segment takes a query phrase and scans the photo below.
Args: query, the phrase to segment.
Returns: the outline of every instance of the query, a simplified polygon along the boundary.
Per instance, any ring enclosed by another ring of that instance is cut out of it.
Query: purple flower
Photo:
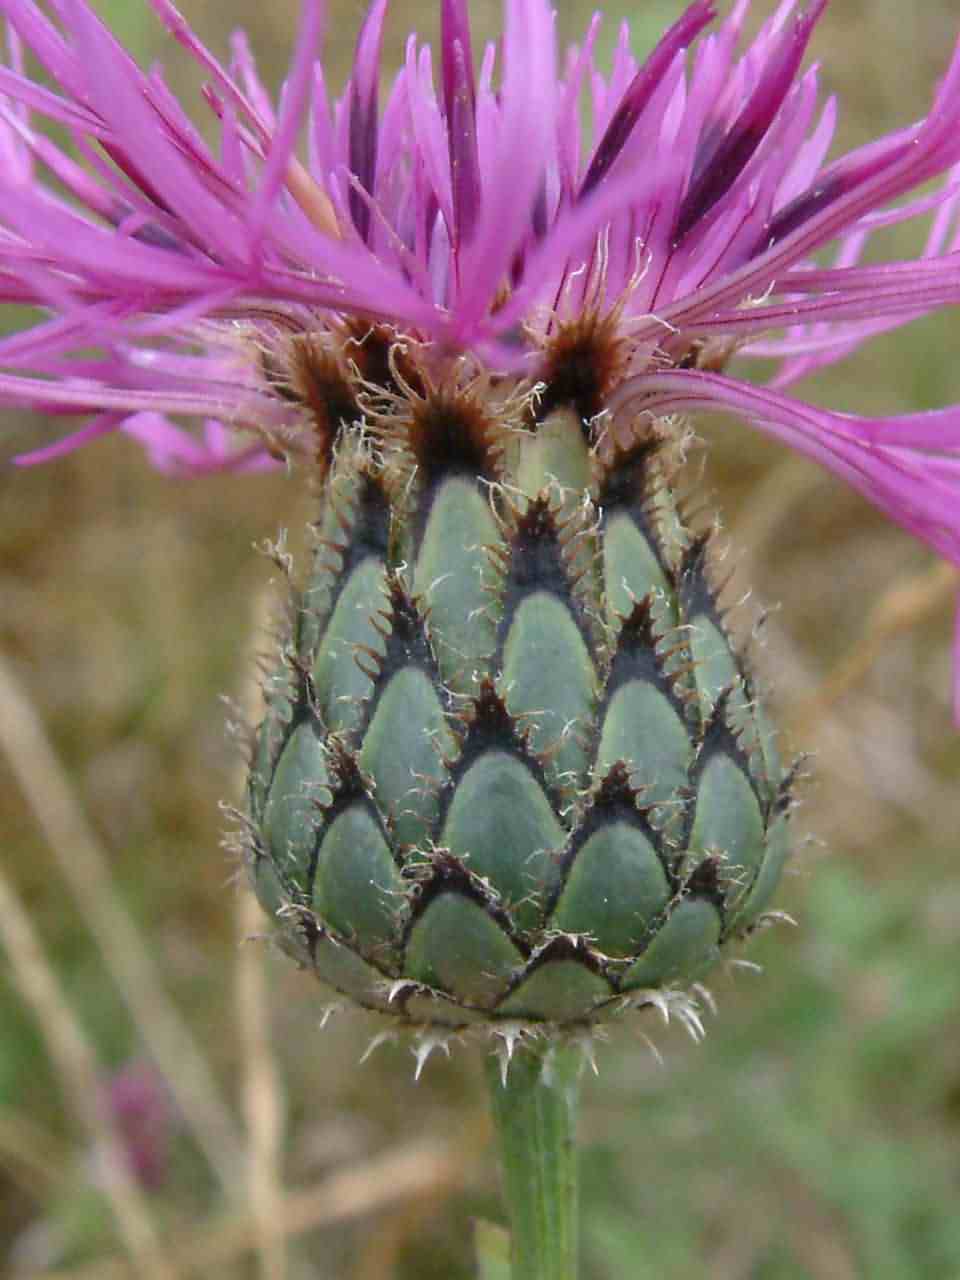
[[[145,1190],[154,1191],[162,1185],[167,1175],[170,1139],[175,1123],[165,1082],[158,1072],[146,1063],[132,1060],[115,1072],[105,1084],[103,1104],[108,1110],[121,1142],[130,1172]]]
[[[750,46],[737,53],[750,0],[738,0],[718,25],[713,3],[695,0],[640,66],[623,31],[607,76],[593,65],[598,17],[558,73],[553,16],[546,0],[505,0],[504,37],[475,63],[465,0],[444,0],[440,64],[411,36],[403,65],[381,104],[380,47],[387,0],[374,0],[359,37],[353,74],[340,100],[331,103],[316,55],[324,19],[319,0],[304,0],[301,30],[280,104],[271,104],[242,35],[234,36],[229,68],[203,47],[168,0],[150,0],[161,19],[207,74],[206,100],[219,122],[219,145],[209,148],[156,71],[142,72],[82,0],[49,0],[50,20],[32,0],[0,0],[8,25],[9,62],[0,72],[0,300],[41,308],[44,319],[0,342],[0,401],[88,419],[72,436],[16,459],[25,464],[52,458],[117,428],[138,438],[156,467],[177,472],[261,468],[303,438],[302,405],[271,374],[271,353],[292,335],[320,335],[327,327],[387,325],[396,338],[429,350],[434,367],[464,361],[493,375],[556,387],[562,356],[582,354],[595,375],[572,390],[577,407],[602,446],[644,416],[724,409],[826,465],[939,554],[960,565],[960,407],[872,420],[813,408],[782,393],[797,377],[842,358],[866,338],[960,299],[960,50],[956,51],[925,119],[827,164],[837,106],[818,103],[817,67],[801,70],[808,41],[826,0],[783,0]],[[926,249],[918,261],[858,265],[875,230],[931,212]],[[776,361],[766,388],[728,374],[727,365],[739,353]],[[72,156],[36,130],[32,117],[59,123],[73,139]],[[31,48],[54,88],[25,75],[22,47]],[[593,140],[581,139],[582,99],[593,106]],[[309,158],[297,160],[294,145],[305,123]]]

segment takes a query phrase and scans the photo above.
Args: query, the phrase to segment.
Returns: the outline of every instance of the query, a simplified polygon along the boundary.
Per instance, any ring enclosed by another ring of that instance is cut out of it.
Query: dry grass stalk
[[[286,1193],[277,1208],[277,1231],[287,1240],[315,1229],[338,1225],[397,1204],[411,1197],[433,1196],[445,1193],[462,1183],[464,1168],[462,1157],[449,1145],[428,1140],[400,1147],[357,1166],[335,1173],[309,1189]],[[223,1268],[258,1247],[259,1230],[248,1214],[229,1213],[193,1231],[178,1250],[174,1260],[184,1273],[198,1273],[202,1276],[223,1275]],[[102,1259],[85,1268],[36,1273],[28,1280],[135,1280],[135,1274],[124,1259]]]
[[[107,1107],[99,1105],[101,1083],[95,1052],[66,1002],[29,921],[26,911],[4,876],[0,872],[0,934],[12,968],[14,980],[26,1003],[31,1007],[77,1121],[85,1129],[98,1159],[95,1164],[124,1242],[139,1275],[152,1280],[175,1280],[180,1271],[163,1255],[148,1206],[128,1166],[123,1146]]]
[[[250,1214],[256,1229],[256,1252],[261,1280],[284,1280],[287,1272],[286,1236],[280,1228],[283,1192],[281,1167],[283,1132],[282,1086],[274,1050],[263,946],[253,944],[252,938],[264,932],[264,915],[253,895],[244,886],[238,892],[235,916],[239,945],[236,952],[235,997],[244,1075],[243,1102],[247,1141],[247,1191]],[[259,683],[250,678],[244,687],[241,709],[248,723],[256,723],[264,711]],[[256,595],[251,612],[251,635],[259,634],[269,617],[273,596],[272,588]],[[245,769],[238,770],[234,791],[241,795],[245,784]]]
[[[247,1171],[250,1214],[256,1229],[259,1273],[263,1280],[284,1280],[286,1273],[286,1242],[280,1227],[283,1195],[280,1162],[283,1128],[281,1087],[272,1046],[270,1009],[264,971],[264,948],[252,942],[250,936],[263,930],[263,914],[250,892],[240,891],[237,901],[237,922],[240,944],[237,951],[236,1000],[244,1070],[244,1111],[248,1136]]]
[[[30,1117],[9,1107],[0,1107],[0,1167],[4,1168],[13,1182],[21,1187],[34,1201],[43,1202],[61,1181],[69,1160],[69,1152],[56,1137]]]
[[[801,741],[810,736],[819,722],[834,705],[862,682],[893,636],[901,631],[912,628],[938,611],[955,592],[957,587],[957,571],[950,563],[938,562],[925,572],[895,581],[878,601],[866,619],[860,639],[832,670],[812,697],[798,707],[790,718],[792,730]]]
[[[113,887],[108,860],[77,801],[39,719],[7,665],[0,658],[0,744],[82,914],[85,923],[99,945],[110,972],[153,1059],[166,1078],[179,1109],[210,1164],[226,1188],[239,1192],[243,1150],[235,1125],[201,1050],[162,986],[149,953]]]

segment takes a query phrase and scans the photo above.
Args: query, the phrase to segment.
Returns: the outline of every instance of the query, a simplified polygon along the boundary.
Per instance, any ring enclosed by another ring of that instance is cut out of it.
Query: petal
[[[482,196],[477,136],[476,99],[469,21],[465,0],[443,0],[442,54],[444,103],[446,118],[450,168],[453,189],[455,246],[468,240],[479,215]]]
[[[354,71],[349,90],[349,155],[350,169],[366,192],[373,194],[375,189],[378,146],[378,91],[383,28],[388,0],[375,0],[363,23],[358,39]],[[351,190],[350,197],[351,216],[361,239],[366,241],[369,235],[370,213],[368,205]]]
[[[70,0],[68,6],[73,36],[80,60],[90,69],[85,86],[86,97],[103,118],[110,121],[112,143],[141,173],[149,173],[150,188],[156,191],[163,206],[177,213],[218,260],[227,257],[239,262],[245,260],[245,234],[235,215],[211,195],[205,184],[199,181],[196,169],[168,139],[147,99],[142,76],[105,28],[79,0]]]
[[[624,383],[610,407],[613,420],[626,409],[658,415],[696,411],[729,411],[837,473],[894,521],[960,566],[960,405],[932,413],[873,420],[833,413],[784,397],[779,393],[719,375],[688,370],[639,376]]]
[[[550,156],[555,133],[556,87],[555,64],[555,36],[553,15],[545,0],[507,0],[505,7],[504,64],[495,175],[484,191],[483,205],[472,240],[464,253],[460,289],[454,312],[453,333],[463,341],[489,305],[502,284],[516,251],[529,234],[532,209],[543,179],[546,158]]]
[[[77,431],[49,445],[13,456],[11,462],[18,466],[30,466],[44,463],[58,459],[117,429],[125,419],[122,413],[111,412],[99,415]]]
[[[818,0],[811,11],[796,20],[792,28],[766,56],[759,82],[730,129],[712,149],[708,157],[701,158],[678,214],[674,236],[677,243],[683,240],[699,220],[703,218],[732,186],[763,140],[790,91],[811,34],[825,7],[826,0]]]
[[[309,100],[315,54],[321,37],[323,22],[323,10],[319,0],[304,0],[301,23],[290,73],[286,86],[280,118],[268,152],[257,192],[247,214],[248,227],[255,238],[259,236],[270,205],[285,181],[296,143],[304,112]]]
[[[581,199],[590,193],[605,177],[623,149],[627,139],[676,56],[692,42],[700,31],[716,17],[716,11],[710,0],[697,0],[665,34],[637,74],[620,103],[594,153],[579,193]]]

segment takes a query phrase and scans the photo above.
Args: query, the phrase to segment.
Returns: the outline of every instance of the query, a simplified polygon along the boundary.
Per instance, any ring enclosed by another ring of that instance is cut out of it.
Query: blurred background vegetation
[[[239,767],[224,732],[223,694],[246,697],[271,573],[252,545],[311,515],[302,483],[281,474],[174,483],[149,473],[136,446],[117,437],[42,469],[0,472],[0,597],[4,672],[0,685],[0,794],[4,795],[4,873],[32,922],[36,952],[20,931],[21,968],[0,960],[0,1269],[14,1277],[259,1276],[275,1280],[456,1280],[470,1275],[470,1221],[497,1215],[497,1188],[475,1049],[431,1061],[417,1084],[408,1046],[388,1043],[357,1067],[377,1025],[363,1014],[339,1014],[322,1030],[319,990],[283,959],[239,940],[261,929],[233,885],[217,801],[239,796]],[[728,422],[700,424],[707,442],[704,484],[723,510],[743,585],[774,611],[760,660],[791,750],[815,754],[796,828],[807,837],[780,902],[800,924],[766,933],[749,952],[765,972],[720,975],[712,985],[720,1007],[703,1046],[649,1026],[666,1060],[660,1067],[635,1031],[617,1031],[586,1084],[584,1114],[584,1272],[586,1279],[875,1280],[960,1276],[960,971],[959,744],[948,706],[952,575],[826,474]],[[945,63],[958,25],[955,0],[925,0],[904,31],[901,0],[835,0],[813,42],[828,88],[842,95],[840,142],[845,147],[918,117]],[[887,336],[799,393],[850,412],[896,412],[960,400],[955,314]],[[221,53],[230,27],[245,26],[275,87],[296,26],[295,0],[181,0],[184,13]],[[198,101],[196,77],[140,0],[99,0],[95,6],[142,58],[164,56],[174,83]],[[113,1205],[124,1205],[124,1181],[95,1144],[108,1100],[116,1137],[139,1157],[133,1197],[120,1217],[144,1248],[139,1268],[128,1271]],[[628,15],[642,47],[680,12],[679,0],[607,4],[606,48]],[[334,84],[344,77],[362,5],[332,1],[328,57]],[[384,64],[396,66],[407,29],[433,30],[439,5],[395,2]],[[51,430],[10,414],[3,455]],[[573,39],[589,15],[582,3],[560,3],[562,35]],[[499,5],[473,4],[482,32],[496,29]],[[11,932],[19,918],[14,900],[0,903]],[[194,1100],[190,1115],[172,1101],[178,1090]],[[152,1234],[167,1261],[149,1263]],[[251,1173],[237,1153],[249,1141]]]

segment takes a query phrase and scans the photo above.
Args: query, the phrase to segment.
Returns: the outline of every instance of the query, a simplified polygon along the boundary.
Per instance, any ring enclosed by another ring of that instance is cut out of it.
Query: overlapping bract
[[[336,991],[407,1022],[453,1028],[477,1024],[588,1025],[690,986],[764,919],[788,853],[791,786],[743,656],[732,646],[710,577],[710,535],[693,535],[677,506],[669,445],[648,431],[608,454],[590,450],[575,409],[560,404],[528,431],[528,400],[467,388],[437,393],[420,384],[366,405],[372,432],[359,416],[342,429],[323,488],[312,569],[291,603],[289,634],[268,668],[266,715],[256,735],[242,848],[257,892],[288,950]]]

